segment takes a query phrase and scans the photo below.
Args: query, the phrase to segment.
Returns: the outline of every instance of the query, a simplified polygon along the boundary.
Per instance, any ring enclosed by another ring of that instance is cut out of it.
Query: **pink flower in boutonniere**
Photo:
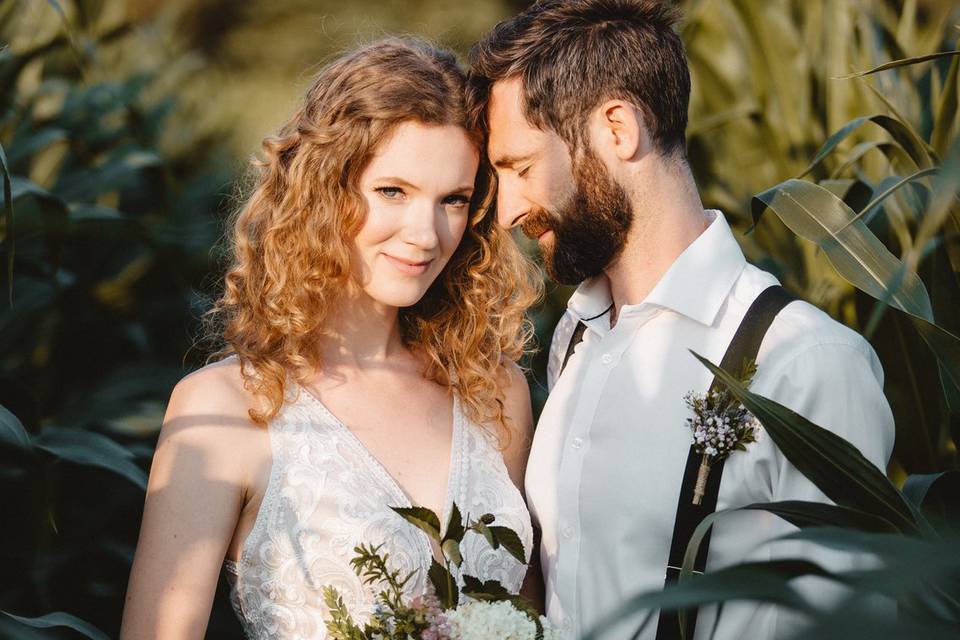
[[[712,389],[705,393],[688,392],[683,399],[695,415],[685,421],[692,432],[694,450],[702,456],[694,492],[693,504],[699,505],[703,498],[711,466],[718,461],[726,459],[733,451],[746,451],[746,445],[757,441],[760,425],[754,416],[725,389],[719,390]],[[744,362],[743,368],[740,378],[745,387],[749,385],[756,373],[756,364],[752,359]]]

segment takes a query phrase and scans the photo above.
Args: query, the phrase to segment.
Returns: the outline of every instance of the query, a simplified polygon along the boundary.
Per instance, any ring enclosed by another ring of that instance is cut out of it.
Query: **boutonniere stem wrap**
[[[686,419],[687,426],[691,429],[694,450],[702,456],[694,491],[693,504],[697,505],[701,504],[712,464],[725,459],[734,451],[746,451],[746,445],[757,441],[759,424],[755,417],[725,389],[719,390],[711,388],[707,393],[688,392],[684,398],[687,405],[693,412],[693,417]],[[740,378],[744,386],[748,386],[756,373],[756,363],[752,360],[748,360],[743,363]]]

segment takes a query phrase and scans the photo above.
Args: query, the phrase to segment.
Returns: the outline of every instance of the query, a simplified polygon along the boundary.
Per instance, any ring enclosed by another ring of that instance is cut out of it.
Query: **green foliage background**
[[[2,303],[0,319],[0,610],[30,617],[68,611],[115,637],[142,507],[145,478],[166,399],[176,379],[204,362],[204,349],[194,344],[200,315],[216,290],[221,264],[216,243],[258,142],[291,112],[314,69],[335,52],[386,33],[413,32],[439,40],[462,53],[492,25],[526,4],[499,0],[382,2],[274,1],[0,0],[0,136],[5,192],[0,218]],[[956,443],[960,437],[960,330],[957,117],[957,56],[947,56],[855,78],[839,78],[896,60],[956,49],[959,13],[955,4],[930,0],[689,0],[683,30],[694,80],[689,133],[690,156],[706,206],[722,208],[741,235],[747,258],[775,273],[791,290],[869,336],[883,363],[899,432],[891,478],[956,468]],[[51,630],[28,627],[0,614],[0,637],[98,636],[70,618]],[[532,311],[540,345],[545,347],[570,290],[551,287],[544,304]],[[239,632],[223,592],[216,603],[208,637],[236,637]],[[543,351],[531,359],[531,387],[538,406],[545,400]],[[882,115],[846,129],[858,117]]]

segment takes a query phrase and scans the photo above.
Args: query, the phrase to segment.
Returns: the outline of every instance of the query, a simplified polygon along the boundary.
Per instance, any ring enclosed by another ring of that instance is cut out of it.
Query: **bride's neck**
[[[380,365],[406,351],[400,335],[398,308],[381,304],[363,293],[341,300],[327,316],[323,335],[318,344],[319,356],[324,365],[338,367],[344,366],[361,369]]]

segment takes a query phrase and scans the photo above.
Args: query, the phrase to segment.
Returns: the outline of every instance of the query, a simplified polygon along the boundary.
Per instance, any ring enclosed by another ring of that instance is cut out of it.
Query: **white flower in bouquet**
[[[450,640],[489,640],[493,638],[500,640],[535,640],[537,633],[536,625],[531,618],[508,601],[489,602],[484,600],[467,603],[445,613],[450,632]],[[560,632],[544,618],[540,616],[544,640],[561,640]]]

